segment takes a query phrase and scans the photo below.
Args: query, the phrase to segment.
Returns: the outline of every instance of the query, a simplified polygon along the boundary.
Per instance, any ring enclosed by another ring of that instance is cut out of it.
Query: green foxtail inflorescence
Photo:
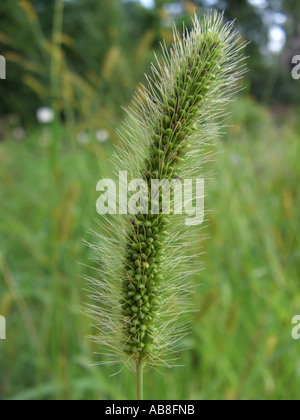
[[[180,340],[187,332],[187,323],[184,314],[190,310],[190,294],[193,287],[188,278],[198,272],[197,259],[198,251],[191,238],[191,227],[187,227],[181,218],[172,214],[165,214],[161,201],[161,193],[158,189],[155,199],[150,193],[143,202],[147,203],[148,209],[135,215],[124,215],[106,216],[99,222],[101,229],[96,243],[92,245],[96,251],[99,262],[98,277],[91,280],[91,296],[95,302],[89,310],[98,332],[94,340],[107,347],[106,358],[102,363],[118,363],[122,361],[127,367],[134,367],[137,361],[150,365],[161,365],[170,366],[174,361],[172,354],[180,348]],[[120,134],[122,142],[115,159],[116,170],[127,170],[131,179],[139,178],[147,182],[149,190],[153,179],[169,181],[202,176],[202,164],[210,157],[204,147],[213,139],[220,126],[216,122],[224,117],[224,106],[238,89],[238,81],[246,70],[241,52],[245,44],[233,29],[233,22],[223,24],[223,15],[215,13],[200,20],[195,16],[193,20],[193,28],[189,33],[185,28],[182,37],[174,27],[174,43],[169,52],[163,44],[162,59],[152,66],[152,76],[147,78],[147,86],[140,88],[133,101],[133,106],[128,110],[129,118]],[[151,213],[153,199],[159,212]],[[191,248],[196,250],[193,254]]]

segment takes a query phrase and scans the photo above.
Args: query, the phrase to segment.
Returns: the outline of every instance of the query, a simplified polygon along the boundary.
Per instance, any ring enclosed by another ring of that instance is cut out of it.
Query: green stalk
[[[52,108],[55,112],[55,118],[52,124],[52,132],[51,155],[51,164],[52,168],[55,168],[57,164],[58,142],[57,123],[58,125],[57,116],[58,118],[57,102],[56,104],[59,95],[60,83],[60,69],[62,58],[61,42],[62,42],[63,19],[64,13],[64,4],[63,0],[56,0],[55,5],[53,21],[54,21],[53,26],[51,52],[50,61],[51,59],[50,68],[50,80],[51,96]]]
[[[144,368],[143,362],[138,359],[136,361],[136,388],[137,400],[143,400],[143,366]]]

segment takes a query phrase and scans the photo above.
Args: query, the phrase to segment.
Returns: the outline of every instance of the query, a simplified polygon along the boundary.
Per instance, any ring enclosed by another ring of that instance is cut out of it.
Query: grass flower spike
[[[196,251],[191,253],[191,235],[195,228],[187,225],[181,215],[165,213],[160,201],[161,192],[157,190],[156,198],[151,194],[141,196],[141,203],[146,203],[147,209],[134,215],[106,215],[99,220],[100,230],[96,243],[91,245],[96,251],[99,264],[96,278],[90,279],[93,304],[89,306],[89,313],[93,318],[97,333],[94,338],[106,350],[104,363],[121,363],[137,372],[138,396],[141,399],[142,366],[170,366],[175,363],[174,353],[179,349],[181,340],[187,332],[187,320],[184,314],[191,310],[190,295],[193,287],[189,279],[198,269],[194,259],[198,247],[192,246]],[[238,81],[246,70],[241,53],[244,44],[233,29],[233,23],[224,24],[222,15],[215,13],[200,20],[194,16],[192,31],[184,30],[183,36],[174,28],[174,42],[169,52],[164,45],[162,57],[152,68],[152,75],[147,78],[147,85],[139,90],[128,113],[129,117],[121,132],[122,144],[115,159],[116,171],[127,171],[129,179],[142,179],[151,190],[152,180],[173,180],[203,177],[202,165],[209,157],[204,148],[215,135],[217,130],[216,123],[224,118],[224,106],[238,89]],[[154,203],[160,211],[154,213],[149,210]]]

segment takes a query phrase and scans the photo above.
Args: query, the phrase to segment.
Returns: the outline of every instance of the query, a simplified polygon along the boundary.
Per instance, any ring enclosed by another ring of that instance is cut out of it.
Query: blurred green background
[[[216,159],[206,167],[216,175],[206,183],[208,218],[203,231],[209,238],[204,241],[203,272],[194,281],[203,285],[194,297],[196,312],[193,316],[192,333],[183,344],[192,347],[180,355],[185,367],[162,371],[148,371],[145,375],[145,397],[153,399],[298,399],[300,386],[300,343],[291,339],[292,317],[300,313],[299,275],[300,271],[300,196],[299,191],[300,169],[299,113],[300,83],[291,77],[292,57],[300,53],[300,2],[295,0],[202,0],[196,1],[136,0],[11,0],[0,2],[0,52],[7,60],[7,80],[0,80],[0,209],[0,314],[7,319],[7,341],[0,341],[0,399],[131,399],[135,397],[135,379],[133,374],[125,371],[111,378],[114,368],[89,366],[99,360],[99,348],[84,338],[91,333],[88,319],[82,313],[86,285],[81,276],[92,274],[91,252],[83,243],[90,229],[96,229],[96,184],[101,177],[112,175],[110,158],[118,141],[116,131],[125,116],[121,106],[128,105],[138,84],[143,81],[155,50],[159,55],[159,43],[164,38],[169,46],[172,39],[172,20],[181,28],[184,20],[189,26],[194,9],[201,15],[212,9],[225,9],[226,19],[237,19],[236,24],[245,39],[251,41],[247,48],[249,73],[244,81],[244,90],[230,107],[232,113],[223,138],[216,142]]]

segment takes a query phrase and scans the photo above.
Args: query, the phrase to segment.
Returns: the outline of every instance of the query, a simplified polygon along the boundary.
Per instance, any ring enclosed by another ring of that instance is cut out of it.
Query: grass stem
[[[137,400],[143,400],[143,363],[139,360],[141,359],[137,359],[136,364],[136,386],[137,396]]]

